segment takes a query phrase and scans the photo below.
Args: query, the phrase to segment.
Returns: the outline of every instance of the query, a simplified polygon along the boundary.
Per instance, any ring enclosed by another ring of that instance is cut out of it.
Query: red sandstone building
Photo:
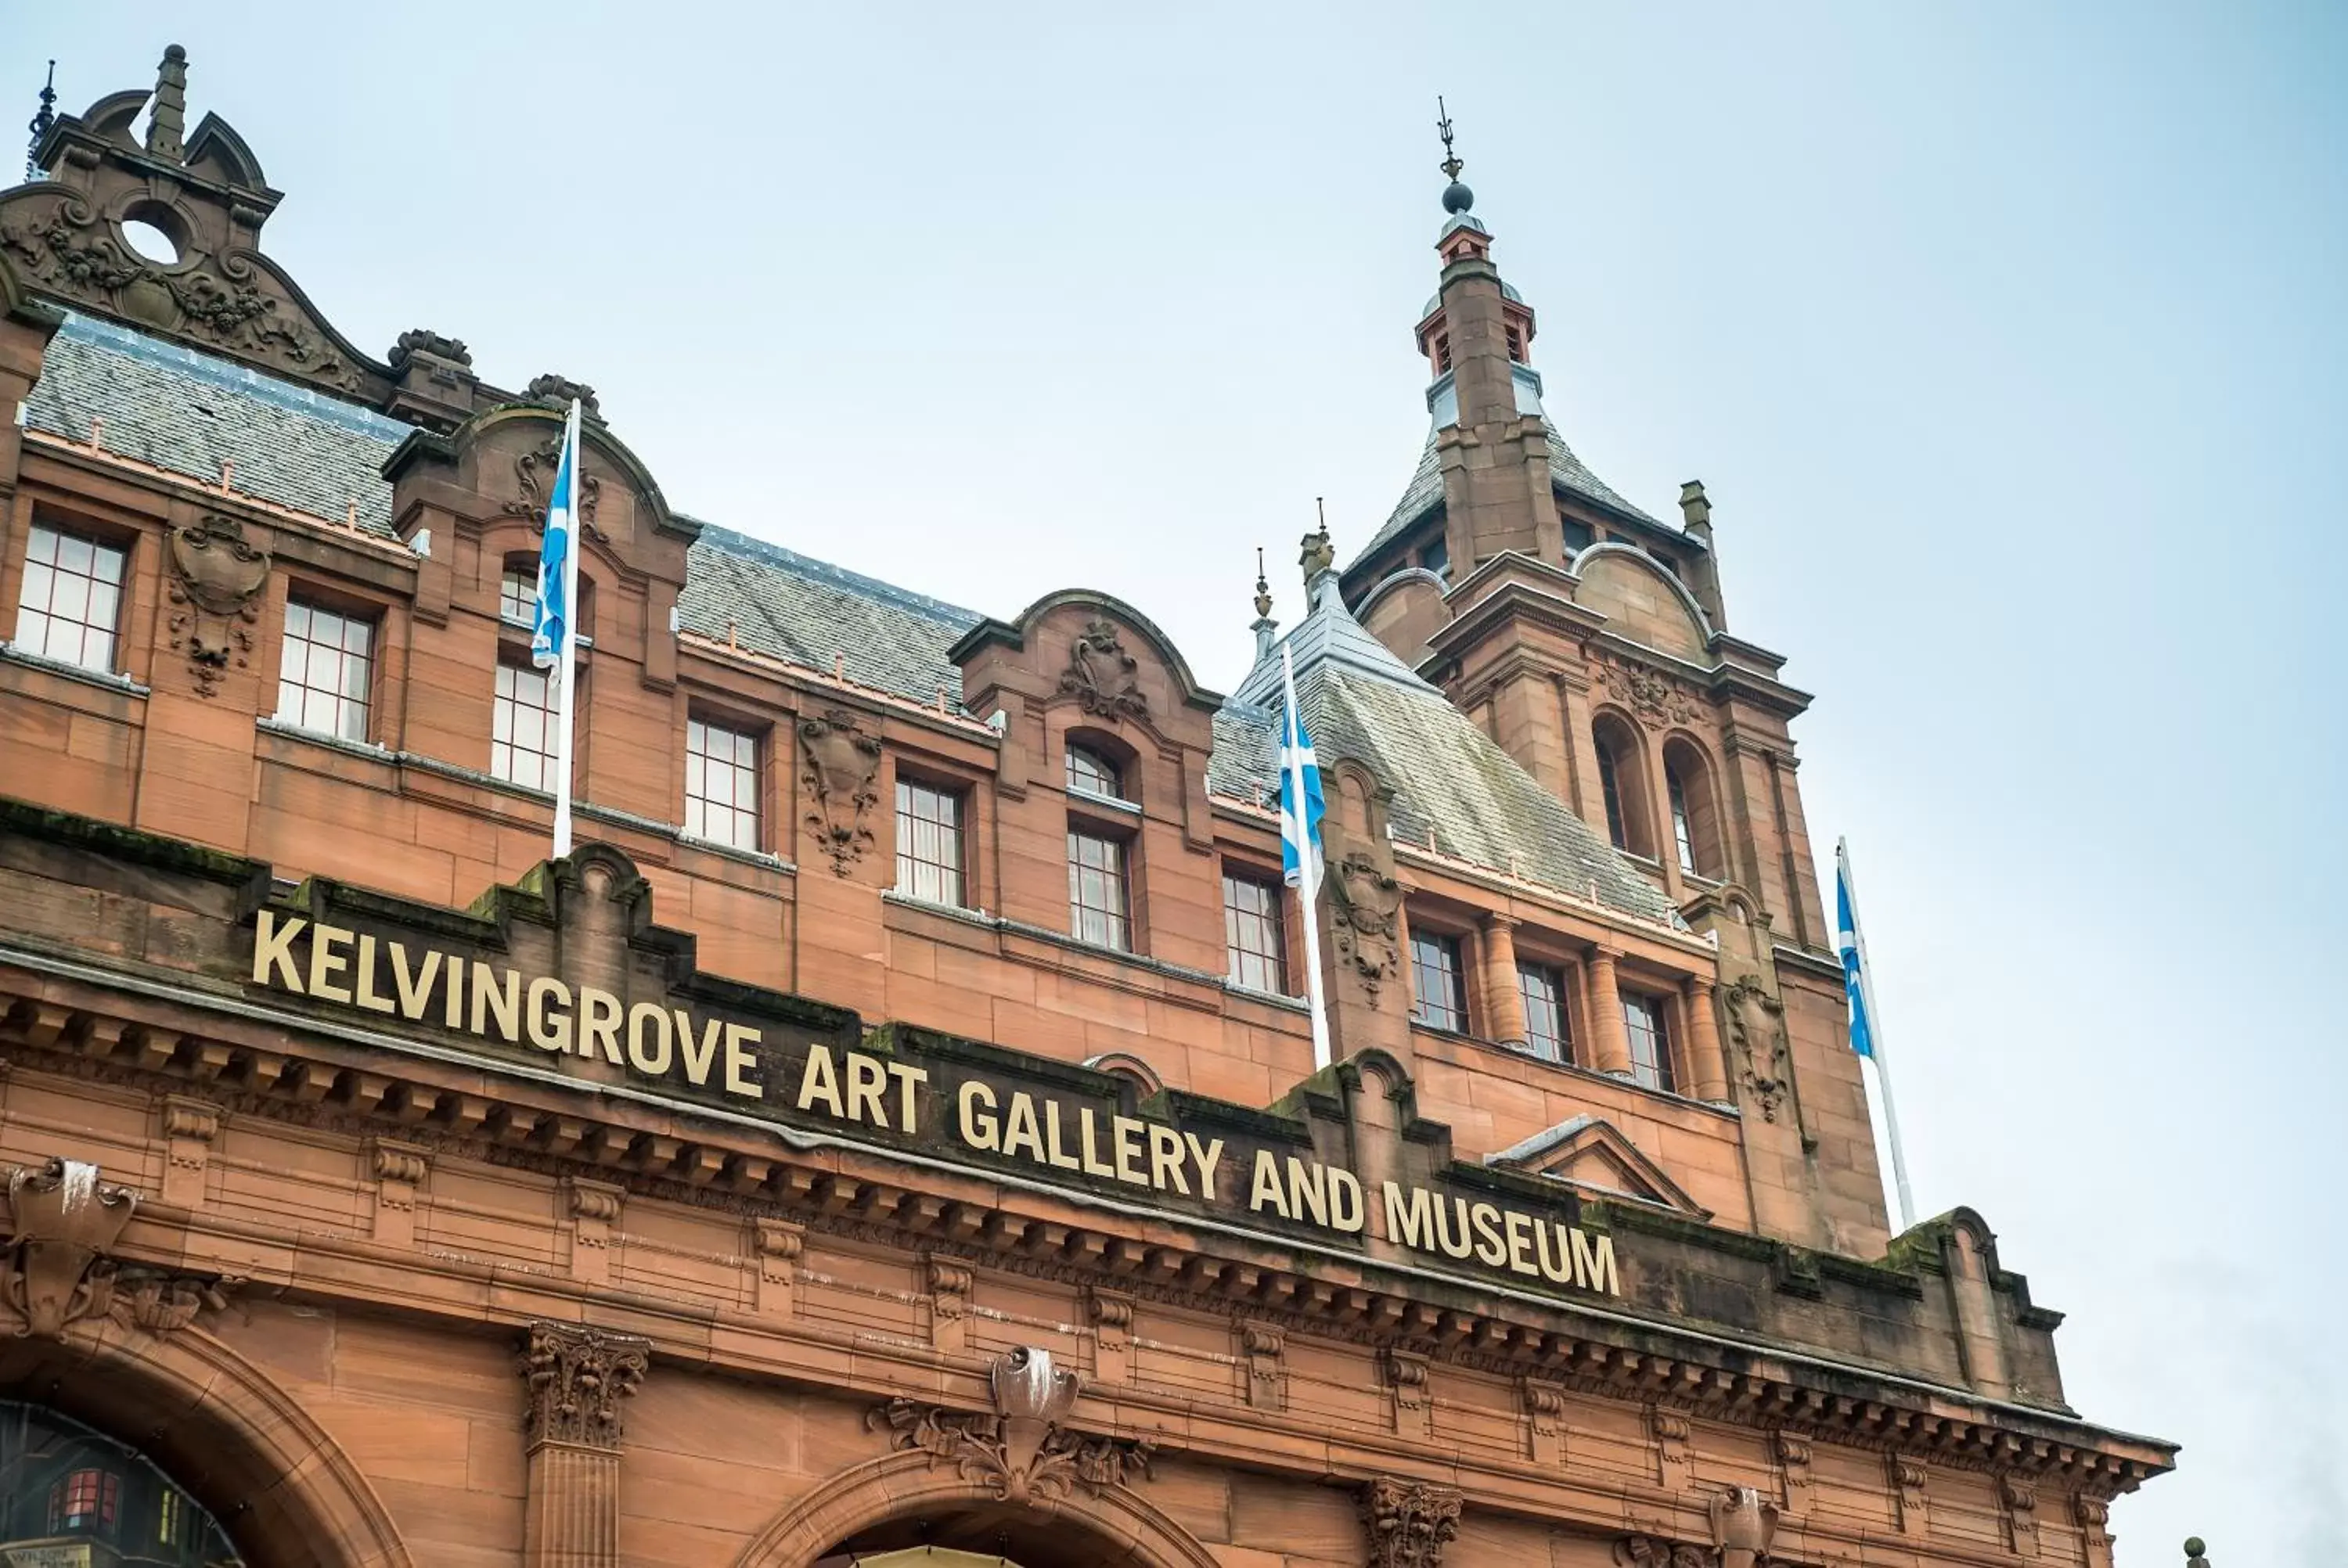
[[[1729,623],[1702,487],[1663,520],[1599,481],[1543,415],[1532,308],[1501,280],[1464,186],[1446,192],[1437,290],[1417,324],[1432,433],[1394,516],[1343,569],[1325,534],[1303,544],[1303,613],[1283,631],[1261,599],[1255,668],[1219,695],[1136,608],[1076,589],[988,619],[683,515],[573,383],[486,385],[459,342],[415,331],[379,360],[348,343],[261,248],[279,193],[223,120],[184,123],[185,59],[170,50],[155,90],[109,95],[38,141],[40,179],[1,194],[0,556],[0,1562],[291,1568],[887,1564],[1279,1568],[2109,1564],[2108,1501],[2171,1465],[2171,1446],[2086,1424],[2065,1402],[2045,1309],[1968,1210],[1890,1235],[1787,733],[1809,700]],[[526,651],[533,568],[561,407],[587,402],[580,851],[550,864],[550,701]],[[1320,933],[1338,1064],[1315,1073],[1271,791],[1283,639],[1328,782],[1330,885]]]

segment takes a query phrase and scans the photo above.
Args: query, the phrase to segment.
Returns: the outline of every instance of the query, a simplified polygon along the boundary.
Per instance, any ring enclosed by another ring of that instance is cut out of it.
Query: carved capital
[[[522,1429],[531,1445],[551,1442],[609,1450],[618,1449],[622,1432],[622,1401],[635,1392],[648,1368],[650,1342],[641,1337],[549,1322],[530,1324],[520,1365],[526,1390]]]
[[[1715,1553],[1704,1547],[1635,1533],[1617,1541],[1612,1553],[1619,1568],[1717,1568]]]
[[[1367,1568],[1440,1568],[1445,1547],[1457,1535],[1463,1505],[1462,1493],[1456,1488],[1377,1477],[1367,1483],[1361,1495],[1361,1510],[1368,1538]]]
[[[1018,1505],[1050,1506],[1079,1487],[1097,1494],[1148,1477],[1154,1445],[1146,1440],[1122,1440],[1076,1433],[1060,1423],[1073,1409],[1078,1390],[1076,1375],[1056,1368],[1047,1351],[1024,1347],[997,1361],[990,1375],[996,1409],[990,1413],[957,1412],[901,1399],[871,1411],[867,1423],[888,1433],[893,1450],[926,1452],[933,1462],[953,1463],[965,1482],[983,1488],[996,1500]]]
[[[867,816],[879,797],[875,784],[881,760],[880,742],[849,711],[832,707],[820,715],[802,718],[798,727],[802,759],[801,780],[807,804],[806,821],[814,831],[819,847],[831,860],[836,875],[845,876],[875,840]]]
[[[61,1340],[71,1324],[110,1311],[116,1282],[111,1250],[131,1218],[139,1199],[130,1190],[101,1183],[97,1165],[59,1157],[38,1167],[15,1167],[6,1178],[9,1211],[5,1277],[0,1277],[0,1294],[22,1321],[16,1334]]]

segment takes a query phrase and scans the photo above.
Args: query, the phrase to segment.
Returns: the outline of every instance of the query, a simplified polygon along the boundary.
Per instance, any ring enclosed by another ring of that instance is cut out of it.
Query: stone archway
[[[0,1337],[0,1391],[44,1406],[135,1446],[219,1520],[251,1568],[416,1568],[386,1509],[352,1462],[288,1393],[223,1343],[192,1326],[156,1333],[102,1317],[72,1326],[63,1339]]]
[[[1002,1491],[924,1450],[893,1452],[837,1474],[784,1509],[736,1559],[736,1568],[809,1568],[838,1543],[891,1522],[926,1517],[946,1517],[974,1509],[1001,1508],[1005,1501]],[[1040,1523],[1077,1527],[1088,1537],[1088,1560],[1102,1568],[1218,1568],[1217,1560],[1205,1545],[1129,1487],[1112,1485],[1097,1488],[1077,1486],[1060,1495],[1028,1497],[1020,1506]]]

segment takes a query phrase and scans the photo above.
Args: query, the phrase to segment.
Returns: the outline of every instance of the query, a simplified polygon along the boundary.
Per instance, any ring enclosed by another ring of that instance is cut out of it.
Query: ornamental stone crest
[[[1764,989],[1757,975],[1748,973],[1739,978],[1723,996],[1730,1040],[1742,1082],[1762,1112],[1765,1121],[1775,1122],[1786,1092],[1787,1035],[1782,1005]]]
[[[1729,1486],[1711,1497],[1708,1507],[1715,1545],[1719,1549],[1721,1568],[1760,1568],[1766,1563],[1780,1514],[1778,1505],[1763,1498],[1757,1489],[1743,1486]]]
[[[1367,1568],[1439,1568],[1445,1547],[1457,1535],[1464,1499],[1457,1488],[1379,1478],[1370,1481],[1362,1493],[1362,1512],[1368,1537]]]
[[[168,625],[172,651],[185,653],[200,694],[211,697],[229,665],[246,667],[252,644],[251,628],[258,620],[259,600],[268,582],[272,561],[271,553],[247,540],[238,519],[208,514],[198,522],[172,529],[168,548],[171,569],[166,594],[172,608]]]
[[[44,1166],[14,1168],[7,1178],[9,1221],[6,1273],[0,1280],[0,1292],[21,1320],[16,1335],[62,1340],[69,1324],[107,1314],[113,1308],[116,1268],[109,1253],[136,1210],[138,1196],[128,1189],[100,1183],[98,1167],[84,1162],[53,1157]]]
[[[520,1366],[527,1390],[522,1427],[531,1446],[550,1442],[610,1450],[618,1449],[622,1429],[622,1401],[635,1393],[648,1368],[650,1342],[637,1337],[542,1321],[530,1324]]]
[[[1383,982],[1397,972],[1399,958],[1398,916],[1404,897],[1398,881],[1380,866],[1369,852],[1358,849],[1349,852],[1329,868],[1328,885],[1332,893],[1335,948],[1340,960],[1347,964],[1375,1003]]]
[[[1148,1477],[1154,1445],[1147,1440],[1120,1440],[1078,1434],[1060,1424],[1072,1410],[1081,1388],[1078,1374],[1056,1368],[1048,1351],[1023,1347],[994,1362],[990,1378],[995,1409],[991,1413],[954,1412],[901,1398],[871,1412],[868,1424],[889,1431],[893,1450],[926,1452],[933,1462],[953,1462],[963,1479],[999,1501],[1017,1505],[1047,1505],[1066,1498],[1078,1486],[1097,1494]]]
[[[831,708],[819,716],[803,718],[798,726],[802,759],[801,781],[807,801],[806,820],[814,832],[819,846],[831,859],[836,874],[844,877],[875,839],[867,816],[879,797],[875,783],[882,756],[879,738],[862,729],[855,716],[841,708]]]
[[[551,487],[561,461],[562,432],[559,427],[541,442],[521,451],[514,459],[517,494],[501,507],[502,515],[530,518],[533,528],[542,533],[547,518]],[[582,530],[592,538],[603,538],[596,523],[601,487],[600,477],[584,471],[577,478],[577,517]]]
[[[1073,698],[1086,712],[1104,718],[1128,717],[1144,721],[1149,716],[1147,697],[1139,689],[1137,661],[1124,650],[1117,625],[1108,620],[1097,618],[1088,622],[1072,647],[1069,666],[1059,678],[1060,695]]]

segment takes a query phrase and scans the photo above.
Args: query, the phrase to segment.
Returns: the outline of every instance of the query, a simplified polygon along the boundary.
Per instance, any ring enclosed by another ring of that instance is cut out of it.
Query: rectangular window
[[[1123,842],[1071,828],[1067,834],[1072,933],[1080,940],[1121,950],[1129,948],[1125,852]]]
[[[1281,885],[1275,882],[1225,873],[1222,883],[1230,979],[1233,983],[1251,989],[1275,994],[1286,994]]]
[[[1469,1026],[1460,943],[1456,937],[1414,930],[1411,938],[1413,1016],[1416,1020],[1441,1029],[1464,1032]]]
[[[1659,999],[1626,993],[1622,1000],[1633,1081],[1651,1089],[1670,1091],[1675,1090],[1665,1006]]]
[[[1562,974],[1558,969],[1545,965],[1527,963],[1519,965],[1518,980],[1528,1032],[1528,1042],[1535,1055],[1548,1061],[1564,1062],[1571,1060],[1571,1042]]]
[[[553,791],[558,738],[554,692],[548,671],[501,661],[497,665],[491,758],[492,776],[533,789]]]
[[[367,739],[372,675],[372,622],[288,598],[276,720],[315,732],[357,742]]]
[[[110,1471],[88,1469],[73,1471],[51,1485],[48,1529],[53,1532],[87,1532],[98,1527],[110,1527],[115,1522],[118,1502],[118,1478]]]
[[[936,904],[963,907],[966,902],[963,840],[963,802],[959,794],[900,776],[896,787],[896,826],[897,890],[909,896]]]
[[[1596,541],[1594,532],[1590,524],[1560,510],[1560,522],[1565,551],[1569,559],[1591,546]]]
[[[30,531],[14,645],[26,651],[94,671],[113,671],[125,552],[84,536],[36,523]]]
[[[685,832],[707,841],[753,852],[759,847],[757,744],[756,736],[702,720],[687,720]]]

